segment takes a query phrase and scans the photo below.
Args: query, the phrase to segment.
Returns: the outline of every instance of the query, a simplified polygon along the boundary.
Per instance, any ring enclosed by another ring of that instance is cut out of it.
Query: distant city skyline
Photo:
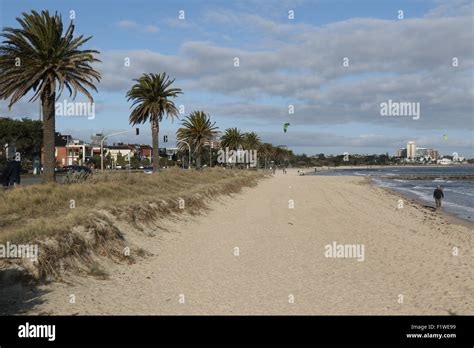
[[[144,72],[167,72],[185,93],[174,101],[186,109],[181,119],[195,109],[205,111],[222,131],[230,127],[237,127],[245,132],[256,131],[264,142],[287,145],[293,152],[301,154],[386,153],[392,154],[412,139],[421,147],[436,148],[443,154],[459,153],[469,158],[474,158],[473,90],[474,43],[473,3],[469,1],[441,1],[435,0],[379,2],[375,0],[360,2],[342,0],[328,1],[295,0],[273,1],[242,0],[237,2],[207,1],[135,1],[134,6],[120,1],[65,1],[0,0],[0,27],[19,27],[15,18],[34,9],[61,13],[66,22],[74,10],[76,33],[93,37],[85,47],[100,50],[102,63],[96,67],[104,76],[95,94],[94,117],[57,116],[57,130],[87,141],[92,133],[112,133],[132,128],[128,122],[130,105],[124,96],[134,80]],[[25,97],[9,111],[7,101],[0,101],[0,116],[39,118],[39,103],[28,103]],[[128,133],[112,140],[128,143],[151,143],[150,124],[143,124],[139,137]],[[165,120],[160,125],[160,136],[166,134],[173,146],[180,121]],[[66,93],[58,100],[67,108]],[[282,130],[284,123],[290,123],[286,133]],[[78,97],[77,102],[85,101],[84,97]],[[293,10],[294,18],[288,16]]]

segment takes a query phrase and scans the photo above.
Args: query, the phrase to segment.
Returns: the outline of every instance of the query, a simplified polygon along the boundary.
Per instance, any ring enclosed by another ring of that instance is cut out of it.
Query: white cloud
[[[460,11],[466,3],[461,3],[454,12],[446,3],[442,3],[429,16],[398,21],[367,18],[355,18],[321,26],[274,21],[252,13],[233,13],[221,10],[208,13],[204,20],[219,22],[228,28],[226,35],[234,37],[233,31],[238,26],[254,35],[258,49],[223,47],[204,41],[191,41],[183,43],[175,56],[148,50],[104,51],[101,55],[102,64],[97,66],[103,77],[98,90],[125,93],[142,73],[166,72],[176,80],[176,86],[183,88],[185,98],[195,92],[211,96],[202,98],[195,106],[210,112],[213,116],[230,120],[247,120],[259,125],[270,126],[285,121],[288,117],[286,110],[289,103],[295,105],[295,114],[291,116],[293,123],[304,126],[337,125],[349,122],[410,130],[454,129],[472,131],[474,89],[472,78],[474,63],[472,19],[471,12]],[[379,104],[388,99],[421,103],[421,119],[417,121],[409,118],[385,118],[380,116]],[[351,142],[359,147],[371,143],[384,144],[384,137],[373,135]],[[148,27],[122,20],[122,26],[144,31]],[[190,21],[169,20],[168,25],[195,26]],[[302,134],[295,137],[294,144],[312,142]],[[342,67],[343,57],[349,57],[350,67]],[[216,102],[214,96],[220,96],[232,102]],[[459,58],[459,67],[452,67],[453,56]],[[240,59],[240,67],[233,66],[235,56]],[[124,65],[124,58],[130,58],[130,67]],[[386,145],[394,145],[388,140]]]
[[[159,28],[155,25],[140,25],[134,21],[130,20],[122,20],[120,21],[115,23],[116,26],[123,29],[133,30],[137,30],[143,32],[151,33],[155,33],[159,32]]]
[[[146,25],[145,31],[151,33],[155,33],[159,32],[159,28],[156,26],[152,25],[148,25],[147,27]]]
[[[474,12],[474,3],[469,0],[437,0],[438,5],[427,13],[425,17],[435,17],[456,16],[460,16],[468,14]]]
[[[179,19],[178,17],[174,18],[168,18],[164,20],[164,24],[174,28],[187,29],[194,29],[198,28],[198,26],[187,18],[183,19]]]
[[[118,27],[126,29],[135,28],[137,27],[137,23],[133,21],[127,20],[122,20],[116,23],[116,24]]]

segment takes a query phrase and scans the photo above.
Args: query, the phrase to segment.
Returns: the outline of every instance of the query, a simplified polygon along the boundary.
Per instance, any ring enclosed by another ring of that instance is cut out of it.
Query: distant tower
[[[416,146],[414,141],[409,141],[407,145],[407,159],[411,159],[412,160],[415,158],[416,154]]]

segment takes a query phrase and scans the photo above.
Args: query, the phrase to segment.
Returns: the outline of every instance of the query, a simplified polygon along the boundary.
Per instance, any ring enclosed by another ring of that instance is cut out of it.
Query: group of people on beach
[[[270,170],[271,170],[273,175],[277,174],[276,173],[277,165],[273,164],[270,166]],[[284,174],[287,174],[287,171],[285,166],[283,164],[282,166],[278,166],[282,169],[282,173]]]

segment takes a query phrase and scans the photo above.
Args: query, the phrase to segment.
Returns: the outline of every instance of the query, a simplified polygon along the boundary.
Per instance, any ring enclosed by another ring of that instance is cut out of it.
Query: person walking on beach
[[[435,200],[436,205],[436,209],[442,208],[441,207],[441,201],[444,197],[443,191],[442,190],[440,186],[441,185],[437,185],[437,187],[434,191],[433,196]]]

